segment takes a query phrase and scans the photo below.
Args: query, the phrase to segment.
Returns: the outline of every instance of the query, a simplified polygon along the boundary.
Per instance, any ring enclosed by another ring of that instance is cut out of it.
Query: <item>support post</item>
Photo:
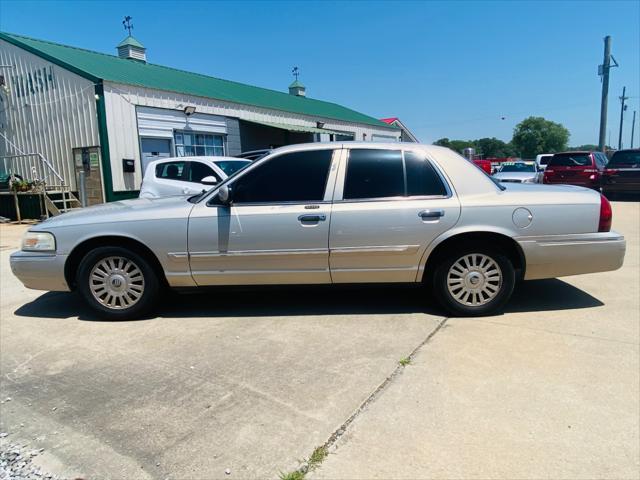
[[[607,35],[604,39],[604,57],[602,66],[602,86],[601,109],[600,119],[599,142],[599,150],[605,152],[605,145],[607,125],[608,90],[609,88],[609,75],[611,60],[611,37]]]
[[[80,200],[82,207],[87,207],[88,203],[86,187],[86,173],[83,169],[78,172],[78,183]]]
[[[636,120],[636,112],[634,109],[633,116],[631,132],[630,148],[633,149],[634,145],[635,126]]]
[[[625,101],[628,97],[625,96],[626,91],[626,87],[627,86],[623,87],[623,92],[621,98],[620,96],[621,103],[620,120],[619,133],[618,146],[618,150],[622,149],[622,137],[623,127],[624,111],[626,110],[625,105]]]

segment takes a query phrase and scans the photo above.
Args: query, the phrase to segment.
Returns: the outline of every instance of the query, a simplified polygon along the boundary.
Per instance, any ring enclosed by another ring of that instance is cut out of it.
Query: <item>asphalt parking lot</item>
[[[39,451],[32,463],[65,478],[273,478],[296,469],[318,446],[327,445],[329,454],[307,477],[316,478],[590,478],[635,479],[640,477],[640,203],[614,201],[614,228],[627,236],[627,255],[623,268],[615,272],[522,283],[504,315],[475,319],[444,318],[419,289],[385,288],[304,289],[288,288],[169,296],[157,318],[127,322],[104,322],[94,318],[75,294],[25,290],[9,271],[8,256],[18,245],[24,226],[0,225],[0,432],[9,433],[0,444],[19,443]]]

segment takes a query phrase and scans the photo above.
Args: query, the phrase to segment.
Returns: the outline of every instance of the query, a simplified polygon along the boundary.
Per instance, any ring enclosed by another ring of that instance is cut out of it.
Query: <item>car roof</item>
[[[421,150],[430,153],[434,153],[450,151],[448,148],[434,145],[430,145],[412,142],[383,142],[361,141],[352,141],[334,142],[318,142],[299,144],[284,146],[273,149],[271,153],[279,153],[301,151],[323,149],[331,148],[332,149],[346,148],[381,149],[400,149]]]
[[[162,162],[183,161],[192,161],[196,160],[213,162],[220,161],[246,161],[246,159],[228,156],[183,156],[179,157],[169,157],[157,159],[152,162],[155,163]]]
[[[601,153],[603,152],[593,151],[589,151],[586,150],[582,151],[573,151],[557,152],[553,155],[558,155],[577,154],[586,154],[597,153]]]

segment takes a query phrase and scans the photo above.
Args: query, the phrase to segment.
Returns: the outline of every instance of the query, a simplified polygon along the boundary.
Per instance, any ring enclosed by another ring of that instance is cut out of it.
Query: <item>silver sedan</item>
[[[150,313],[164,288],[230,285],[375,283],[407,283],[427,285],[449,313],[462,316],[485,315],[499,311],[509,299],[517,281],[613,270],[623,265],[625,238],[611,230],[611,209],[607,200],[597,192],[579,187],[517,184],[500,184],[449,149],[413,144],[348,142],[288,146],[276,150],[203,194],[187,197],[130,200],[101,205],[55,217],[31,228],[25,235],[21,251],[11,254],[12,272],[29,288],[66,291],[76,289],[103,318],[126,319]]]

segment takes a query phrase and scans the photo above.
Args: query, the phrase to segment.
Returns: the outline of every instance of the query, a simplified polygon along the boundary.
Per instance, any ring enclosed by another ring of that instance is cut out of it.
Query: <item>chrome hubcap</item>
[[[450,268],[447,275],[447,287],[449,292],[456,301],[467,306],[481,306],[491,301],[499,292],[502,286],[502,273],[500,268],[496,262],[490,257],[482,254],[470,254],[459,258]]]
[[[92,295],[101,304],[111,309],[123,309],[131,307],[139,301],[144,291],[144,277],[139,267],[132,260],[122,257],[113,256],[101,260],[91,269],[89,282]]]

